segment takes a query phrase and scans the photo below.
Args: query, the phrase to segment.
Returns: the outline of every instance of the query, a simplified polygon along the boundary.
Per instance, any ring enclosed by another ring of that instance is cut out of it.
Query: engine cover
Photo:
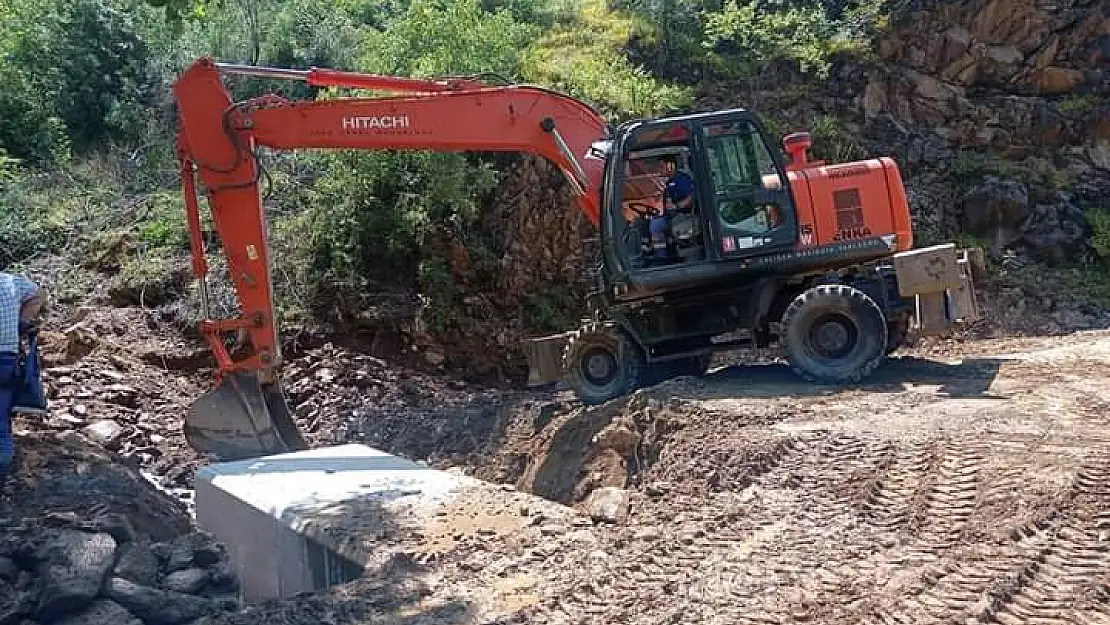
[[[790,183],[798,207],[800,247],[810,247],[895,234],[897,251],[912,249],[913,241],[909,207],[899,169],[891,158],[878,158],[862,161],[832,165],[819,165],[789,172]]]

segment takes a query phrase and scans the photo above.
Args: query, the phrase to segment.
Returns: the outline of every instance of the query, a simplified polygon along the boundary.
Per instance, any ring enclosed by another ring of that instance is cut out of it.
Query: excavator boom
[[[193,447],[223,459],[236,459],[306,448],[282,394],[279,375],[282,358],[275,320],[269,249],[259,181],[261,170],[255,151],[261,146],[276,149],[398,149],[529,153],[549,159],[564,172],[583,212],[597,225],[600,215],[600,185],[605,161],[591,146],[607,137],[608,126],[597,111],[575,98],[536,86],[488,85],[472,78],[414,79],[323,70],[296,70],[220,64],[203,57],[184,72],[174,86],[180,117],[179,152],[195,274],[201,283],[202,317],[201,328],[219,364],[218,387],[195,403],[185,418],[185,435]],[[241,316],[231,319],[212,319],[205,281],[207,269],[196,182],[202,186],[241,303]],[[229,73],[298,80],[314,85],[389,92],[400,95],[292,101],[273,94],[235,103],[222,80]],[[244,331],[253,347],[249,356],[233,360],[225,344],[226,334]]]

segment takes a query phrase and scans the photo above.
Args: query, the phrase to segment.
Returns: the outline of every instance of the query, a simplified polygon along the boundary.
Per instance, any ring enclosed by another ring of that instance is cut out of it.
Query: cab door
[[[707,242],[713,256],[720,259],[740,259],[793,249],[797,240],[797,216],[782,157],[768,142],[761,124],[750,114],[734,113],[700,119],[696,135],[700,155],[699,186],[702,191],[699,197],[707,207],[706,218],[711,240]]]

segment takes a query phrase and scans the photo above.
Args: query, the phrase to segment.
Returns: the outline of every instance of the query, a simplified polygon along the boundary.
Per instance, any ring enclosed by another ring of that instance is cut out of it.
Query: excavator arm
[[[280,383],[281,350],[275,320],[269,245],[259,182],[261,172],[256,149],[410,149],[444,151],[527,152],[551,160],[566,176],[581,208],[596,226],[600,217],[600,186],[605,162],[591,144],[607,137],[608,125],[597,111],[577,99],[541,87],[490,85],[468,78],[424,80],[315,69],[305,71],[220,64],[203,57],[185,71],[174,86],[180,117],[179,152],[194,271],[201,287],[202,331],[218,362],[218,388],[196,401],[185,418],[185,434],[192,447],[228,460],[307,448],[284,399]],[[272,94],[236,103],[222,81],[227,73],[302,80],[312,85],[391,92],[390,96],[293,101]],[[206,277],[208,271],[202,235],[198,183],[204,193],[241,305],[240,317],[213,320],[209,306]],[[251,355],[235,360],[224,345],[226,333],[245,332],[252,346]]]

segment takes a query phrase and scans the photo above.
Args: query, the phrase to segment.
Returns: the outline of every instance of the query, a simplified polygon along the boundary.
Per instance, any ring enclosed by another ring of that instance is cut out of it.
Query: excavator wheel
[[[563,364],[567,383],[584,403],[590,405],[598,404],[632,392],[641,385],[646,369],[643,350],[618,327],[607,327],[603,324],[591,322],[586,324],[569,337],[564,351]]]
[[[218,387],[200,398],[191,406],[185,418],[184,433],[187,442],[198,451],[214,455],[221,461],[230,461],[308,449],[308,445],[297,428],[279,384],[261,384],[256,374],[241,372],[226,374]]]
[[[862,291],[846,285],[827,284],[814,287],[800,294],[790,303],[782,317],[783,339],[790,364],[793,370],[808,381],[823,384],[856,383],[869,375],[884,359],[887,352],[888,328],[885,316],[875,301]]]

